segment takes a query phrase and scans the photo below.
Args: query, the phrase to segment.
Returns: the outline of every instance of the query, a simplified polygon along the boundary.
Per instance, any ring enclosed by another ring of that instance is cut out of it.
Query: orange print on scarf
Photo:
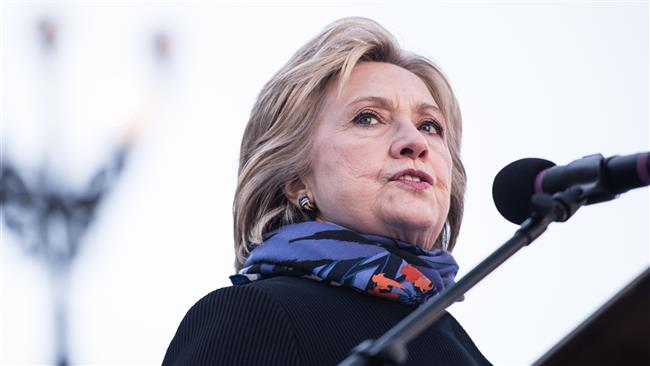
[[[405,280],[411,283],[421,291],[423,292],[427,292],[433,289],[433,285],[429,279],[425,276],[416,268],[409,264],[408,264],[402,268],[400,272],[406,276]]]
[[[394,300],[398,298],[399,294],[390,292],[394,288],[404,289],[404,286],[398,282],[389,278],[385,277],[385,273],[381,273],[372,276],[372,280],[375,285],[373,289],[369,290],[369,293],[377,296],[381,296],[389,298]]]

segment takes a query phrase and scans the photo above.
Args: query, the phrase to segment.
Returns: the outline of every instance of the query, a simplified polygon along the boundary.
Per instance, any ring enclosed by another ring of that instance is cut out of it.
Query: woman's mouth
[[[422,171],[414,169],[407,169],[399,172],[394,175],[390,180],[417,190],[426,190],[432,186],[432,178],[426,173]]]

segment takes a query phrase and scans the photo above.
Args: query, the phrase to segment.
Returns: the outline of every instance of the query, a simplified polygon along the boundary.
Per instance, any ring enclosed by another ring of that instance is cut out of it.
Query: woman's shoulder
[[[273,297],[257,285],[249,285],[225,287],[211,292],[199,300],[188,310],[168,348],[162,365],[207,364],[213,365],[244,364],[270,364],[295,365],[302,364],[298,351],[297,342],[286,313]]]
[[[334,364],[343,359],[352,347],[369,337],[368,331],[378,327],[387,328],[390,320],[383,316],[373,315],[375,306],[368,306],[378,301],[386,306],[402,308],[396,304],[309,279],[286,276],[278,276],[242,285],[223,288],[211,292],[199,300],[188,310],[166,352],[163,365],[205,364],[254,364],[279,365]]]
[[[231,286],[217,289],[209,293],[197,301],[188,311],[186,317],[195,317],[204,318],[221,317],[224,315],[245,315],[249,313],[243,310],[257,313],[279,311],[275,303],[275,299],[263,288],[271,281],[259,281],[245,285]]]
[[[328,296],[323,293],[323,289],[327,290],[330,286],[320,284],[314,281],[291,277],[274,277],[252,282],[248,284],[231,286],[217,289],[209,293],[196,302],[188,311],[183,321],[199,319],[203,320],[224,318],[230,322],[237,320],[244,320],[261,313],[267,321],[275,320],[280,322],[291,309],[286,306],[291,304],[293,298],[300,298],[304,300],[313,297]]]

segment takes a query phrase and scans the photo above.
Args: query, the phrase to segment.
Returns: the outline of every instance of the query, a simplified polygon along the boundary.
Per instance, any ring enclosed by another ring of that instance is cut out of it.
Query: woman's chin
[[[423,243],[433,242],[437,237],[442,225],[439,224],[436,216],[429,213],[426,214],[422,211],[402,211],[392,215],[385,220],[389,231],[393,233],[393,236],[397,239],[419,245]]]
[[[388,221],[401,222],[408,227],[430,227],[438,221],[439,215],[435,202],[431,202],[431,200],[413,199],[403,199],[394,204],[384,206],[383,215],[384,216],[391,219]]]

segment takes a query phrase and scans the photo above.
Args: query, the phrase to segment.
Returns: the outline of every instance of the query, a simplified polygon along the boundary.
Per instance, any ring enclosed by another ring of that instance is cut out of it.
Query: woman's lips
[[[414,169],[405,169],[393,175],[390,180],[407,186],[417,190],[425,190],[431,187],[433,181],[431,177],[426,173],[420,170]]]
[[[400,180],[396,180],[393,182],[396,182],[401,185],[405,185],[409,187],[413,188],[417,190],[425,190],[431,187],[431,184],[422,181],[418,182],[416,181]]]

